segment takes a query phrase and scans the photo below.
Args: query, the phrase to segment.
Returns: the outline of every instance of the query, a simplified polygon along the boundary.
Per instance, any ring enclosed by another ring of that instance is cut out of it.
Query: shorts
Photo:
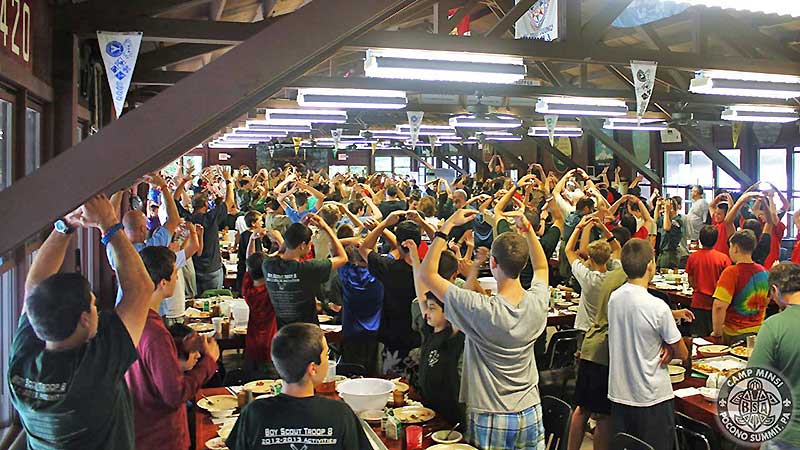
[[[587,360],[581,359],[578,365],[575,396],[575,403],[588,413],[608,415],[611,413],[611,403],[608,397],[609,367],[605,365],[595,363]]]
[[[647,407],[636,407],[613,403],[611,419],[613,434],[626,433],[638,438],[650,445],[655,450],[674,450],[676,441],[674,405],[672,399]]]
[[[517,413],[480,413],[468,409],[466,433],[467,439],[470,443],[483,450],[514,450],[518,449],[535,450],[545,450],[545,434],[542,417],[542,410],[541,403]]]

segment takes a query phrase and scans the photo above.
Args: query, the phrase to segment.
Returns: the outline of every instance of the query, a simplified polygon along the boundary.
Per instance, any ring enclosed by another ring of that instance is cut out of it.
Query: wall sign
[[[32,64],[32,31],[31,26],[32,8],[31,10],[32,0],[0,0],[0,36],[2,36],[2,52],[8,55],[18,62],[30,67]]]

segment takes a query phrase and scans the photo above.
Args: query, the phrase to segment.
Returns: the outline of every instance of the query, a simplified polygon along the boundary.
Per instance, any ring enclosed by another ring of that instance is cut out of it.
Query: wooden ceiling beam
[[[611,137],[603,132],[601,128],[601,123],[596,119],[586,117],[582,117],[578,119],[584,131],[589,133],[596,139],[600,141],[605,145],[618,157],[634,168],[652,183],[659,186],[662,184],[661,177],[652,170],[640,162],[633,153],[628,150]]]
[[[489,29],[484,35],[487,37],[500,37],[513,26],[522,15],[534,4],[536,0],[520,0],[509,10],[504,14],[502,18]]]
[[[647,45],[653,49],[663,52],[672,52],[649,23],[638,27],[637,28]],[[683,75],[680,71],[673,69],[667,69],[667,72],[674,81],[684,90],[689,84],[689,79]]]
[[[603,37],[611,24],[630,4],[633,0],[609,0],[604,3],[602,8],[582,27],[581,31],[582,41],[590,43],[595,43]]]
[[[578,164],[569,157],[559,150],[551,145],[548,138],[530,138],[535,141],[538,146],[544,149],[554,157],[571,169],[578,167]]]
[[[226,45],[214,44],[181,43],[162,47],[139,55],[137,60],[136,71],[146,72],[186,61],[205,54],[221,49],[230,47]]]

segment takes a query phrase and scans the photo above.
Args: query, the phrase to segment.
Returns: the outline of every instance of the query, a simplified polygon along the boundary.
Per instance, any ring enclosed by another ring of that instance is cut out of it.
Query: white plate
[[[216,437],[209,440],[205,443],[206,448],[210,450],[228,450],[228,448],[225,444],[225,440],[220,437]]]
[[[222,439],[224,440],[228,438],[234,426],[235,425],[231,424],[229,425],[225,425],[219,428],[217,432],[218,436]]]
[[[382,410],[366,410],[358,414],[358,417],[370,423],[380,423],[385,414]]]
[[[406,407],[396,408],[393,411],[395,417],[405,424],[423,423],[432,420],[435,416],[435,412],[431,409],[420,406],[404,406]]]
[[[214,327],[213,325],[208,323],[196,322],[197,323],[192,323],[188,324],[188,327],[195,331],[199,333],[202,332],[207,332],[214,331]]]
[[[427,448],[429,450],[477,450],[476,448],[470,445],[461,443],[454,444],[437,444]]]
[[[318,319],[319,323],[324,323],[331,322],[333,319],[333,317],[328,315],[318,315]]]
[[[263,394],[272,393],[276,384],[280,384],[282,382],[279,380],[256,380],[245,384],[242,388],[249,390],[254,394]]]
[[[578,305],[573,305],[575,306],[571,306],[567,309],[570,311],[578,313],[579,307]]]
[[[238,407],[238,402],[237,397],[230,395],[214,395],[206,398],[202,398],[197,402],[197,406],[200,408],[210,412],[232,410]]]
[[[710,402],[716,402],[719,394],[719,389],[704,387],[697,388],[704,399]]]
[[[247,333],[247,327],[245,326],[239,326],[231,328],[231,332],[233,334],[239,334],[246,335]]]

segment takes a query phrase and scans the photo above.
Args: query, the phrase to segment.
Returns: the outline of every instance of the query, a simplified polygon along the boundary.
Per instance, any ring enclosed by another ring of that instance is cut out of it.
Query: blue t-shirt
[[[343,304],[342,313],[342,331],[345,338],[377,333],[380,325],[384,290],[383,284],[370,273],[367,267],[363,267],[348,263],[338,269],[338,273],[341,287]]]
[[[284,206],[284,211],[286,215],[292,223],[297,223],[301,222],[306,215],[310,213],[317,213],[318,209],[315,206],[311,208],[301,212],[293,209],[289,205]]]

